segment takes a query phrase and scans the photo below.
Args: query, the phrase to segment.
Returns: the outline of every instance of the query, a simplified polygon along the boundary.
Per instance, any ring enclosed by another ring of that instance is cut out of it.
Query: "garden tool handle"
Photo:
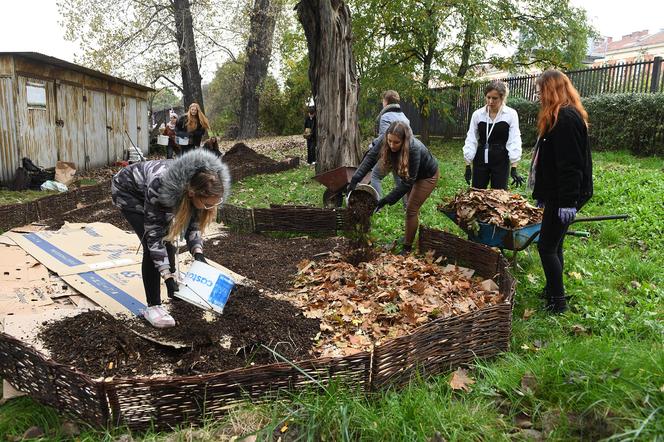
[[[566,234],[572,236],[578,237],[589,238],[590,236],[590,232],[584,231],[567,231]]]
[[[570,225],[579,222],[601,221],[605,220],[628,219],[630,216],[626,214],[621,214],[619,215],[609,215],[590,217],[585,217],[577,218],[570,223]]]

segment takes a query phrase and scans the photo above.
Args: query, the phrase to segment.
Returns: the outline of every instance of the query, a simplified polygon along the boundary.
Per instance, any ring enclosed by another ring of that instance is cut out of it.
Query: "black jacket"
[[[400,200],[403,196],[409,192],[416,181],[433,177],[438,170],[438,165],[437,161],[423,143],[414,137],[410,139],[409,156],[409,164],[408,179],[400,175],[401,183],[384,198],[387,203],[391,205]],[[383,135],[375,139],[372,146],[365,156],[351,180],[351,183],[356,184],[360,182],[365,175],[371,171],[380,158],[380,154],[383,142]]]
[[[187,129],[188,118],[187,115],[182,115],[178,120],[176,124],[175,130],[178,137],[189,137],[189,142],[188,146],[199,147],[203,136],[205,134],[205,130],[199,121],[197,127],[193,132],[188,132]]]
[[[560,108],[555,126],[542,136],[539,141],[538,159],[535,167],[535,182],[533,192],[533,198],[558,207],[575,207],[579,209],[590,199],[593,193],[592,172],[592,162],[586,125],[577,110],[570,106]]]

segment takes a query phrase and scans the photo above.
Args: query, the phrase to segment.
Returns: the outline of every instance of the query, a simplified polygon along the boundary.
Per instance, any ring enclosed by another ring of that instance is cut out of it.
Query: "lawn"
[[[639,158],[624,152],[594,152],[595,196],[580,214],[585,216],[626,213],[632,217],[628,220],[574,225],[576,230],[590,231],[590,238],[567,237],[565,252],[565,284],[571,299],[569,312],[560,316],[545,314],[538,296],[544,280],[535,246],[520,254],[515,274],[517,279],[511,351],[491,360],[477,360],[468,370],[475,382],[469,392],[453,391],[449,385],[449,375],[415,380],[406,389],[381,391],[366,397],[337,384],[320,393],[302,391],[276,403],[234,410],[225,420],[210,423],[199,430],[181,429],[169,434],[133,434],[135,440],[219,440],[226,436],[254,433],[260,441],[275,433],[284,437],[297,435],[302,440],[515,440],[536,440],[542,436],[550,440],[664,440],[664,239],[664,163],[661,158]],[[266,206],[273,202],[321,205],[324,187],[312,180],[313,168],[305,166],[291,171],[248,178],[234,187],[232,203],[251,207]],[[461,234],[460,230],[435,209],[436,205],[465,187],[460,142],[434,144],[433,150],[442,168],[438,187],[422,209],[421,224]],[[51,430],[50,439],[61,437],[62,416],[27,399],[19,399],[0,406],[0,435],[20,436],[32,424]],[[372,233],[379,244],[387,244],[403,236],[403,209],[400,204],[387,208],[376,217]],[[104,432],[83,429],[81,440],[112,439],[127,432],[119,428]],[[519,168],[524,176],[527,168],[525,159]],[[385,189],[391,188],[391,178],[386,179]]]

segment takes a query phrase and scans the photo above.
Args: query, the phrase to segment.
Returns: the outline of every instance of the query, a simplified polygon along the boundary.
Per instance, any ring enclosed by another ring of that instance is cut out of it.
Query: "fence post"
[[[653,68],[651,80],[650,91],[652,93],[656,93],[658,89],[661,73],[662,57],[658,56],[654,58],[653,64]]]

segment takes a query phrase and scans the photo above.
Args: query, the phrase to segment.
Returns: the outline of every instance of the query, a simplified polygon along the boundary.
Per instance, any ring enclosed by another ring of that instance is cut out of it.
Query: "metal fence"
[[[663,57],[655,57],[653,60],[569,71],[565,72],[580,93],[582,97],[613,93],[664,93]],[[458,87],[441,88],[433,90],[435,97],[432,101],[441,101],[454,105],[453,109],[447,115],[433,109],[429,117],[429,135],[449,138],[465,136],[473,111],[484,105],[484,87],[490,82],[488,80]],[[539,75],[528,75],[502,78],[509,88],[510,97],[515,97],[531,100],[535,100],[535,82]],[[420,135],[422,128],[422,120],[416,105],[405,99],[402,103],[402,109],[410,120],[413,132]]]

